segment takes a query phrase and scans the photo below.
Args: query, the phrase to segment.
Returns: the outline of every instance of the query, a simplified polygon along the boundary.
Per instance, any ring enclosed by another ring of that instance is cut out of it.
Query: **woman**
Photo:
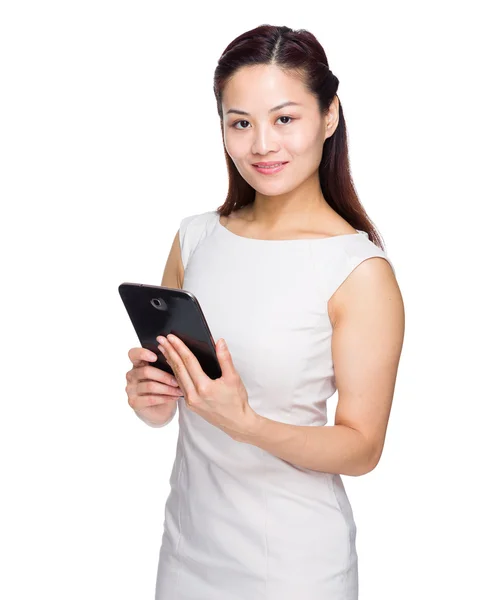
[[[210,380],[184,342],[157,338],[177,380],[148,363],[157,357],[139,347],[129,352],[134,368],[127,374],[129,402],[139,416],[152,426],[169,424],[179,405],[179,439],[170,484],[156,586],[156,600],[355,600],[358,596],[356,525],[340,474],[360,476],[375,468],[382,453],[404,334],[404,307],[393,268],[355,192],[350,175],[345,124],[337,92],[338,80],[328,68],[325,51],[308,31],[263,25],[238,37],[225,50],[216,69],[214,85],[230,182],[227,199],[219,209],[185,217],[181,222],[166,265],[162,285],[186,289],[198,297],[213,335],[223,377]],[[334,426],[327,426],[326,401],[339,389]],[[257,166],[276,162],[280,167]]]

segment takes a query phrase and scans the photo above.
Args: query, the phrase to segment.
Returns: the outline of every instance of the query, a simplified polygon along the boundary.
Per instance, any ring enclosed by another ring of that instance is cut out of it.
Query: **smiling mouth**
[[[288,162],[283,162],[267,166],[252,165],[255,170],[260,174],[265,175],[274,175],[279,173],[283,171]]]

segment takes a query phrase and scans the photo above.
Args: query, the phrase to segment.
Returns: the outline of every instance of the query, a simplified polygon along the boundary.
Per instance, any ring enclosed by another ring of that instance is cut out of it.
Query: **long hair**
[[[227,216],[232,212],[254,202],[255,190],[240,174],[225,148],[223,133],[224,127],[222,111],[222,100],[224,87],[240,67],[255,65],[275,65],[287,73],[298,76],[309,91],[316,97],[321,117],[326,113],[337,92],[339,81],[329,68],[325,51],[314,35],[305,29],[294,30],[285,26],[262,25],[240,35],[227,46],[220,58],[214,73],[214,90],[220,122],[229,181],[228,192],[225,202],[216,209],[220,216]],[[339,120],[335,132],[325,140],[319,170],[320,185],[326,202],[355,229],[367,232],[370,240],[384,250],[382,239],[360,202],[351,176],[346,128],[342,105],[339,97]]]

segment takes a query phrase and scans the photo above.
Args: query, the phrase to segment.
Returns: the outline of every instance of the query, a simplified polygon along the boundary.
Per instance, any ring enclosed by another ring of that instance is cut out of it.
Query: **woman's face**
[[[308,92],[299,80],[286,74],[275,65],[257,65],[240,68],[225,87],[222,104],[223,111],[224,143],[228,153],[242,177],[255,189],[264,195],[276,195],[287,192],[297,187],[318,170],[322,155],[324,141],[334,133],[338,120],[338,97],[334,99],[327,115],[320,116],[316,98]],[[253,167],[253,162],[289,162],[281,171],[266,176]],[[291,101],[298,105],[289,105],[270,112],[274,107]]]

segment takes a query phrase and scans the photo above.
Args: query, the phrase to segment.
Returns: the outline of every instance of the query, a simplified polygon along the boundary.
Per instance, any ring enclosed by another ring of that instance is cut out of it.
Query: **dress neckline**
[[[266,243],[273,243],[288,242],[292,243],[309,242],[325,242],[339,238],[348,238],[360,236],[364,236],[368,238],[367,232],[361,230],[357,230],[357,233],[349,234],[342,234],[328,237],[314,238],[308,238],[290,239],[278,240],[250,238],[236,234],[228,229],[220,223],[220,214],[216,211],[212,211],[214,212],[219,230],[224,232],[228,236],[249,242]]]

